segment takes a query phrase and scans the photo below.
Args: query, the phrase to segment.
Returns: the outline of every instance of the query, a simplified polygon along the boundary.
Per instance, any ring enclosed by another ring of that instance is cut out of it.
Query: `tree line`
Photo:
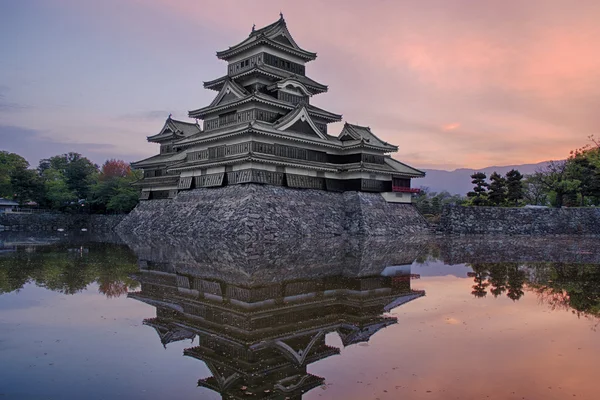
[[[100,167],[81,154],[72,152],[40,160],[37,168],[30,168],[29,162],[18,154],[0,151],[0,197],[18,202],[21,207],[34,206],[39,208],[67,212],[118,213],[129,212],[138,204],[139,190],[130,184],[141,178],[139,171],[132,170],[129,164],[121,160],[109,159]]]
[[[556,207],[569,206],[600,206],[600,142],[590,137],[591,144],[570,152],[568,159],[561,161],[551,161],[544,167],[525,177],[515,170],[509,171],[504,178],[496,173],[490,174],[490,183],[486,182],[486,174],[479,172],[471,176],[474,187],[468,194],[470,205],[479,206],[500,206],[504,205],[517,206],[525,204]]]
[[[415,196],[415,205],[422,214],[433,217],[439,216],[444,205],[450,204],[474,206],[517,206],[532,205],[558,207],[567,206],[600,206],[600,142],[591,135],[590,144],[571,152],[566,160],[549,162],[545,167],[538,169],[534,174],[524,175],[514,169],[508,172],[504,176],[494,171],[488,178],[484,172],[477,172],[471,175],[473,188],[465,197],[458,195],[451,195],[446,191],[439,193],[431,192],[426,188],[422,188],[420,193]]]

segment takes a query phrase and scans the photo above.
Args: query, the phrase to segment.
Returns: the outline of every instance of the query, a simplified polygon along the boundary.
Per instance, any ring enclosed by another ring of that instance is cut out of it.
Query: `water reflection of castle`
[[[276,271],[265,273],[255,266],[247,284],[235,279],[226,280],[216,278],[209,268],[198,267],[195,271],[174,262],[156,262],[150,259],[142,259],[139,277],[141,290],[129,296],[156,307],[156,318],[144,320],[145,324],[156,329],[164,346],[174,341],[199,337],[199,345],[184,351],[185,355],[202,360],[212,372],[212,376],[199,380],[198,384],[218,392],[225,398],[247,398],[250,393],[256,398],[300,399],[302,394],[323,383],[325,378],[307,373],[307,365],[339,353],[340,349],[326,345],[325,334],[336,332],[345,346],[367,341],[381,329],[398,322],[396,318],[382,314],[393,308],[422,296],[425,292],[411,290],[411,279],[418,277],[410,273],[410,265],[415,256],[409,254],[390,253],[389,258],[404,262],[375,268],[369,262],[367,270],[341,272],[332,266],[342,260],[322,259],[328,266],[313,264],[290,279],[257,279],[256,276],[271,277]],[[340,253],[341,257],[350,263],[365,262],[364,255]],[[253,259],[257,262],[262,260],[264,269],[269,269],[269,259]],[[314,255],[307,254],[307,261],[312,262]]]

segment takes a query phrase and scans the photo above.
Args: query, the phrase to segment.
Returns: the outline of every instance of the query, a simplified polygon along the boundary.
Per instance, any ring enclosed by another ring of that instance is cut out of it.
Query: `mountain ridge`
[[[532,174],[537,170],[548,165],[550,161],[538,162],[540,163],[499,166],[491,166],[477,169],[467,168],[460,168],[450,171],[435,169],[420,169],[426,173],[426,177],[413,180],[413,187],[428,188],[430,192],[440,192],[445,190],[452,194],[466,195],[466,193],[472,189],[472,185],[470,175],[476,172],[485,172],[489,179],[490,173],[497,172],[503,175],[512,169],[516,169],[524,175]]]

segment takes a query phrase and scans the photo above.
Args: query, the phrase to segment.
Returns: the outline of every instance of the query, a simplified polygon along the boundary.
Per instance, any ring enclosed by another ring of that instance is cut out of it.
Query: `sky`
[[[187,119],[187,111],[208,105],[218,93],[204,89],[202,83],[226,74],[226,63],[216,58],[215,53],[246,39],[254,23],[258,28],[277,20],[281,11],[296,42],[304,49],[318,53],[317,59],[307,64],[307,76],[330,87],[328,93],[313,96],[311,103],[344,116],[344,121],[368,126],[382,139],[400,146],[394,157],[418,168],[454,169],[531,163],[567,157],[570,150],[586,145],[589,135],[600,134],[600,0],[508,0],[338,1],[122,0],[0,0],[0,149],[22,154],[35,166],[39,159],[70,151],[78,151],[99,164],[109,157],[133,161],[158,153],[157,145],[146,143],[146,137],[158,133],[170,112],[177,119]],[[343,123],[330,124],[329,133],[338,135]]]

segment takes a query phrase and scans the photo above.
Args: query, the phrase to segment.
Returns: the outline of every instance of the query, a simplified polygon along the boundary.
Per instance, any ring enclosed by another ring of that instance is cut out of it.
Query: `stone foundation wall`
[[[443,211],[439,227],[442,232],[456,234],[499,234],[522,235],[600,235],[600,208],[565,208],[557,209],[553,208],[541,209],[490,207],[476,207],[446,206]]]
[[[319,190],[299,189],[253,184],[244,184],[211,189],[205,188],[182,192],[174,199],[141,202],[117,227],[118,232],[126,235],[159,233],[178,236],[201,237],[223,236],[271,239],[285,237],[314,237],[348,235],[369,235],[374,236],[424,233],[428,231],[427,222],[412,205],[387,203],[379,193],[346,192],[338,193]]]
[[[84,228],[91,232],[111,232],[121,221],[124,215],[98,215],[76,214],[50,213],[23,214],[19,213],[0,213],[0,231],[40,232],[45,231],[56,231],[61,228],[67,231],[79,231]]]

